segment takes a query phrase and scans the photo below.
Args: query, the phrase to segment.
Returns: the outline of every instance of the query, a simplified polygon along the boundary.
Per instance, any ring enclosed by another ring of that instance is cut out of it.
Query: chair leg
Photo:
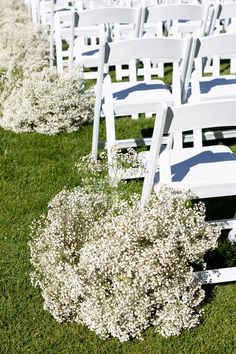
[[[219,226],[222,230],[226,229],[230,229],[228,236],[228,241],[232,244],[236,242],[236,211],[234,217],[229,219],[225,219],[219,220],[209,221],[210,224],[214,224]]]
[[[96,99],[95,106],[94,116],[93,127],[92,146],[92,157],[97,161],[98,149],[99,131],[100,119],[101,101],[98,99]]]
[[[232,221],[233,223],[233,227],[229,232],[228,237],[228,241],[232,244],[234,244],[236,241],[236,211],[234,217]]]
[[[231,58],[230,63],[230,69],[231,73],[236,73],[236,58]]]

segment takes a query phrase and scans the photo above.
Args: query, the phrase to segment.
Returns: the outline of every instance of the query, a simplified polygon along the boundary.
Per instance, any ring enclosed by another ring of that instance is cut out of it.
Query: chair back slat
[[[169,107],[167,111],[164,133],[168,133],[170,134],[192,130],[199,129],[220,127],[236,126],[236,100],[223,100],[221,101],[217,100],[215,101],[211,101],[194,104],[188,104],[177,107]]]
[[[225,54],[230,54],[234,52],[236,52],[236,33],[234,34],[222,34],[199,38],[197,41],[195,57],[201,58],[205,57],[210,56]]]
[[[208,6],[203,5],[185,4],[173,4],[169,5],[161,5],[147,8],[146,19],[147,22],[152,22],[174,20],[203,20],[208,10]]]
[[[105,64],[114,65],[119,63],[126,62],[132,59],[139,59],[144,58],[157,59],[159,54],[159,62],[170,62],[181,61],[186,51],[189,47],[190,43],[190,39],[164,38],[138,38],[131,40],[126,40],[119,42],[109,43],[105,43]]]
[[[141,8],[123,8],[105,7],[103,8],[99,8],[86,10],[77,12],[78,17],[76,21],[75,25],[84,26],[88,26],[96,24],[117,23],[124,23],[122,24],[131,23],[135,23],[139,18],[141,12]]]

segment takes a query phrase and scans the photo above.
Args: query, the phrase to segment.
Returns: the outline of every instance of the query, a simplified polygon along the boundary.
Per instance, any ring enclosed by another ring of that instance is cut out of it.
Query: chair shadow
[[[206,164],[218,162],[230,161],[232,160],[232,156],[228,153],[224,152],[214,153],[211,151],[205,151],[203,152],[198,154],[193,157],[192,157],[181,162],[171,166],[172,181],[175,182],[180,182],[186,177],[189,172],[191,168],[199,164]],[[159,183],[159,172],[157,172],[155,176],[155,183]]]
[[[92,56],[98,53],[99,51],[99,49],[96,49],[88,51],[82,53],[82,56]]]
[[[140,83],[133,86],[123,90],[119,91],[113,93],[113,98],[117,100],[121,100],[127,98],[132,92],[143,91],[147,91],[164,89],[168,91],[168,90],[165,84],[164,83],[152,84],[142,83]]]
[[[234,84],[236,84],[236,78],[234,79],[228,79],[228,80],[225,78],[217,78],[207,81],[200,82],[200,93],[202,94],[206,94],[210,92],[210,91],[213,87],[222,86],[226,86]]]
[[[171,169],[172,173],[172,181],[175,182],[182,181],[185,176],[187,175],[191,168],[199,164],[207,164],[211,163],[229,161],[233,159],[229,153],[214,153],[211,151],[205,151],[201,153],[200,153],[189,159],[185,160],[180,163],[173,165]]]

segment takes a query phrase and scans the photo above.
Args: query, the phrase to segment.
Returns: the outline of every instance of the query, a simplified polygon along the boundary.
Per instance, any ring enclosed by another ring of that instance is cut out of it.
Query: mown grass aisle
[[[204,322],[193,330],[186,332],[181,336],[166,339],[156,334],[151,330],[147,331],[144,341],[132,341],[122,345],[117,339],[103,341],[83,326],[75,324],[58,324],[49,313],[43,310],[43,303],[40,291],[32,287],[29,278],[30,268],[28,242],[31,222],[45,211],[49,200],[65,186],[72,187],[80,184],[80,177],[73,168],[80,156],[85,155],[90,151],[91,127],[87,126],[75,133],[58,135],[51,137],[35,134],[16,134],[0,129],[0,198],[1,202],[0,213],[0,247],[1,251],[0,266],[0,353],[7,353],[151,353],[236,353],[236,323],[235,319],[236,297],[236,284],[216,286],[210,292],[210,298],[205,308]]]
[[[20,1],[12,0],[8,4],[11,13],[6,24],[3,10],[8,12],[0,0],[0,33],[3,28],[5,48],[0,54],[7,59],[1,61],[0,76],[1,109],[6,122],[0,126],[14,131],[0,129],[0,353],[18,354],[45,353],[85,354],[110,353],[138,354],[171,353],[236,353],[236,284],[207,286],[203,320],[200,325],[176,337],[165,338],[155,333],[152,326],[144,333],[143,340],[131,340],[123,344],[117,339],[102,340],[85,326],[74,323],[58,323],[45,308],[41,290],[32,286],[30,277],[33,267],[30,261],[29,242],[32,222],[48,211],[48,203],[64,188],[84,187],[83,175],[79,173],[76,165],[82,157],[87,155],[91,152],[93,99],[81,80],[81,87],[75,74],[73,83],[66,73],[68,87],[58,78],[56,73],[49,73],[47,59],[41,47],[32,39],[31,24]],[[117,123],[117,137],[127,138],[143,135],[153,127],[153,119],[147,119],[143,117],[138,120],[120,119]],[[210,266],[236,266],[236,246],[227,245],[226,237],[222,239],[219,251],[209,254]],[[14,33],[11,22],[16,17],[23,34],[28,27],[26,39],[17,30],[15,33],[23,40],[18,49],[9,45],[9,27]],[[119,197],[141,191],[142,181],[133,181],[119,186],[117,190]],[[18,52],[25,44],[28,51],[22,50],[28,55],[20,56]],[[105,136],[105,127],[102,121],[100,136],[103,140]],[[125,272],[120,275],[130,292]],[[236,154],[236,140],[228,142]],[[47,53],[47,42],[41,43],[40,37],[36,37]],[[165,280],[160,282],[161,287],[169,281],[165,273]],[[54,78],[51,86],[47,80],[50,75]],[[34,53],[38,58],[39,67],[34,62]],[[216,214],[215,205],[211,205],[211,213]],[[140,230],[137,226],[134,233],[140,237]],[[59,296],[62,288],[60,281],[57,289]],[[77,239],[79,244],[82,232],[78,232]],[[125,313],[134,313],[135,322],[137,318],[133,309]],[[36,45],[31,53],[31,41]],[[92,195],[94,184],[90,183],[90,190]],[[227,212],[230,205],[223,204]],[[61,252],[59,262],[66,253]],[[178,315],[183,313],[176,306]],[[163,296],[163,302],[167,302],[167,296]],[[76,219],[82,226],[81,217]],[[71,85],[75,88],[75,93],[70,89]],[[113,311],[102,311],[107,315]],[[116,215],[111,213],[113,222]],[[67,97],[71,92],[71,102]],[[167,248],[158,246],[161,251]],[[192,294],[191,289],[187,288],[187,292]],[[107,291],[112,297],[115,293]],[[178,233],[177,243],[180,249]],[[103,251],[97,257],[104,256]],[[172,236],[172,229],[167,236]],[[63,277],[61,271],[59,281]],[[117,311],[120,316],[123,311]],[[185,271],[183,278],[187,278]],[[138,291],[142,295],[147,293]],[[16,86],[16,77],[19,81]],[[191,237],[193,228],[190,228]],[[104,237],[104,232],[99,232]]]

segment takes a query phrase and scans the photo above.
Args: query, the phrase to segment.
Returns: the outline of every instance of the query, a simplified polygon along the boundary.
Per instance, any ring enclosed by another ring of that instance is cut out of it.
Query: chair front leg
[[[232,244],[234,244],[236,241],[236,211],[233,220],[232,218],[233,227],[229,232],[228,237],[228,241]]]

